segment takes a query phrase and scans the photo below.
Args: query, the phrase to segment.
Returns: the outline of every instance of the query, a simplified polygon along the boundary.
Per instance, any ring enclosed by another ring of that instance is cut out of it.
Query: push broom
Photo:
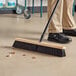
[[[65,49],[65,47],[64,46],[53,43],[42,42],[42,40],[46,31],[48,26],[49,26],[49,22],[50,23],[54,13],[59,2],[59,0],[57,0],[56,4],[53,10],[49,19],[43,32],[39,41],[39,42],[26,39],[18,38],[16,39],[13,45],[14,48],[18,48],[27,50],[32,51],[43,53],[56,56],[62,57],[66,56]]]

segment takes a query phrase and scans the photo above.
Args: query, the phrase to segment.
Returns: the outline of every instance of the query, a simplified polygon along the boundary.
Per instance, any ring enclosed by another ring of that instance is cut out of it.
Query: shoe
[[[63,30],[63,32],[65,35],[72,36],[76,36],[76,29],[71,29],[73,30]]]
[[[68,43],[72,41],[72,39],[66,36],[64,35],[66,34],[60,33],[49,33],[48,40],[49,41],[51,41],[59,43]]]

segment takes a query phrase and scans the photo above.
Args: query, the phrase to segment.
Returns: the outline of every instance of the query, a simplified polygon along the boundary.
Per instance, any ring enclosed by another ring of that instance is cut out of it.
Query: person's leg
[[[63,31],[65,34],[70,35],[76,36],[76,25],[74,19],[72,15],[73,4],[74,0],[64,0],[63,11],[63,21],[62,22],[64,31],[63,29]]]
[[[63,7],[63,0],[60,0],[58,5],[54,14],[51,22],[49,26],[49,32],[48,41],[53,41],[61,43],[67,43],[71,41],[71,39],[67,37],[62,34],[63,30],[62,29],[62,21]],[[55,5],[57,0],[48,0],[48,18],[49,18],[53,9]]]
[[[62,32],[62,18],[63,6],[63,0],[60,0],[58,5],[54,14],[51,22],[49,28],[49,32],[52,33],[58,33]],[[48,0],[48,18],[49,18],[53,9],[55,5],[57,0]]]

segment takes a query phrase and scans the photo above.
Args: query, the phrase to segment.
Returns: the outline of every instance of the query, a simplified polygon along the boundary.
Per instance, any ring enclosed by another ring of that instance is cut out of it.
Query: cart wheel
[[[20,6],[18,6],[17,5],[16,12],[18,15],[22,14],[22,10]]]
[[[31,17],[30,13],[27,9],[25,10],[24,11],[24,15],[25,19],[29,19]]]

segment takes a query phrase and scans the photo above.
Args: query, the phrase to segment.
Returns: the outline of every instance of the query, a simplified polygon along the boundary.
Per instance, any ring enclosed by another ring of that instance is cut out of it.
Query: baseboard
[[[39,13],[40,11],[40,7],[34,7],[34,11],[35,13]],[[43,12],[47,12],[47,6],[43,6]],[[32,13],[32,7],[28,7],[28,8]]]
[[[0,14],[14,14],[13,10],[0,10]]]
[[[0,14],[13,14],[11,13],[15,14],[16,13],[12,11],[14,10],[0,10]],[[39,13],[40,11],[40,7],[34,7],[34,13]],[[43,12],[47,12],[47,6],[43,6]],[[29,11],[32,12],[32,7],[28,7]],[[23,9],[24,11],[24,8]]]

